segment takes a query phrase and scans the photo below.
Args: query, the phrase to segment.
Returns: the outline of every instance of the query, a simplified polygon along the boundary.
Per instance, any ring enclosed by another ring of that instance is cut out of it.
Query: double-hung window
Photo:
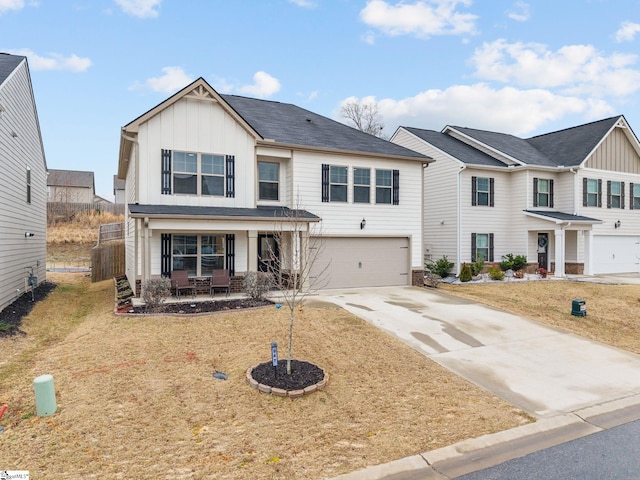
[[[173,235],[173,253],[172,257],[173,265],[173,270],[187,270],[189,276],[211,276],[211,271],[215,269],[220,269],[224,268],[225,251],[225,235]]]
[[[487,206],[494,207],[494,178],[480,177],[472,176],[472,206]]]
[[[222,196],[224,195],[225,167],[225,159],[223,155],[201,154],[201,195],[209,195]]]
[[[258,196],[259,200],[272,200],[276,201],[279,200],[279,164],[270,162],[258,162],[258,180],[259,178]]]
[[[26,174],[26,198],[27,204],[31,204],[31,192],[32,188],[31,181],[31,171],[30,167],[27,167]]]
[[[188,152],[181,152],[177,151],[173,153],[173,192],[177,194],[191,194],[196,195],[198,186],[197,176],[198,170],[198,158],[196,153]]]
[[[494,247],[493,245],[494,241],[492,233],[472,233],[471,244],[472,249],[471,256],[471,261],[474,262],[480,260],[492,262],[494,259]]]
[[[347,202],[347,196],[348,168],[340,166],[330,166],[330,202]]]
[[[554,204],[553,199],[553,191],[554,183],[553,179],[534,178],[534,182],[533,187],[534,191],[533,206],[536,207],[548,207],[553,208]]]
[[[616,181],[607,181],[607,208],[617,208],[624,209],[624,182]]]
[[[392,204],[392,170],[376,170],[376,204]]]
[[[598,179],[583,178],[583,206],[590,207],[602,207],[602,180]]]
[[[353,203],[370,203],[370,169],[366,168],[353,168]]]
[[[162,175],[161,190],[162,194],[179,194],[209,196],[221,196],[234,197],[234,156],[215,154],[180,151],[162,150]]]
[[[632,183],[630,185],[630,208],[633,209],[640,209],[640,184],[636,184]]]

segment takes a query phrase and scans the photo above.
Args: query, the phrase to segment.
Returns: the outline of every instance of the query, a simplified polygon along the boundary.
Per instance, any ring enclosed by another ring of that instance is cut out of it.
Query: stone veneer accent
[[[329,380],[329,376],[326,371],[322,368],[324,376],[320,382],[300,390],[286,390],[258,383],[252,376],[253,369],[257,367],[260,363],[246,370],[246,378],[250,387],[256,389],[261,392],[283,397],[298,398],[303,396],[325,388]]]
[[[418,286],[422,287],[424,284],[424,270],[413,270],[412,273],[412,281],[411,285],[414,286]]]

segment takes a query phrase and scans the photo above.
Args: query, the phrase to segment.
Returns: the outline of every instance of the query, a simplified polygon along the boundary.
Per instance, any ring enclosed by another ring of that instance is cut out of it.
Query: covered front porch
[[[564,277],[569,274],[593,275],[593,225],[603,222],[597,219],[561,212],[524,210],[527,220],[527,258],[537,258],[538,268],[543,268],[557,277]]]

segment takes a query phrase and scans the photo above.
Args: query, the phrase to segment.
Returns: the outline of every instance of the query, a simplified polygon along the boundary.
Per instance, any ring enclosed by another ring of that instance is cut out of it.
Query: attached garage
[[[616,236],[598,235],[593,237],[593,274],[626,273],[640,272],[640,237],[636,236]]]
[[[326,237],[314,243],[320,246],[318,256],[313,265],[310,276],[310,282],[313,288],[340,288],[390,286],[404,286],[410,284],[410,257],[409,238],[405,237]]]

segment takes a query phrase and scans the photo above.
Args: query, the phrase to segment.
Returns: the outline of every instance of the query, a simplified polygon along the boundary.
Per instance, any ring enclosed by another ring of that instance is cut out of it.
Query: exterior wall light
[[[614,223],[614,228],[616,229],[620,228],[621,224],[621,222],[622,221],[618,220]]]
[[[363,218],[360,224],[360,228],[363,229],[366,225],[366,220],[367,219]]]

